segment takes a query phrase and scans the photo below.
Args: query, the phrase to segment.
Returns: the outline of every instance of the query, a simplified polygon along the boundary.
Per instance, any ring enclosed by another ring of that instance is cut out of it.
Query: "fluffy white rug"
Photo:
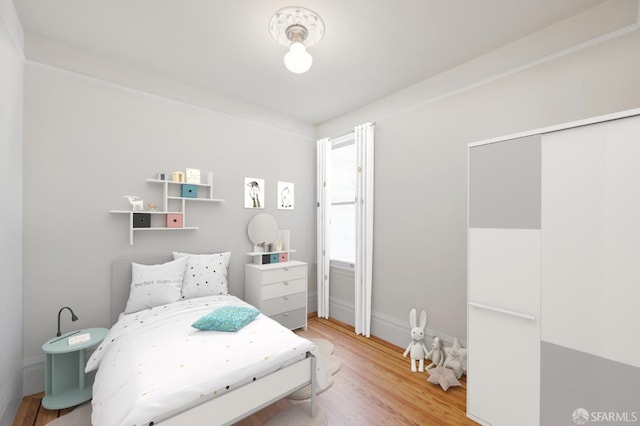
[[[334,353],[334,345],[325,339],[315,338],[308,339],[313,342],[319,349],[322,360],[324,364],[325,378],[325,387],[319,388],[316,389],[316,395],[320,394],[331,387],[334,382],[333,375],[339,371],[341,367],[341,361]],[[308,385],[289,395],[288,398],[294,400],[303,400],[311,397],[311,385]]]
[[[308,340],[312,341],[318,347],[320,351],[323,356],[328,356],[334,354],[335,348],[333,344],[329,341],[325,339],[317,338],[309,338]]]
[[[328,422],[326,411],[318,405],[317,406],[316,417],[311,417],[310,410],[310,403],[299,403],[280,412],[268,421],[265,426],[325,426]]]
[[[92,411],[91,402],[89,401],[77,407],[71,412],[48,423],[47,422],[47,426],[91,426],[91,415]]]

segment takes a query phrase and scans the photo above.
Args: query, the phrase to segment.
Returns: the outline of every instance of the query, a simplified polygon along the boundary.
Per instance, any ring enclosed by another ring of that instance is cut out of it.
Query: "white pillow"
[[[231,253],[229,252],[210,254],[192,254],[173,252],[174,259],[178,259],[182,258],[186,259],[186,270],[182,286],[182,299],[188,299],[213,295],[228,294],[227,270],[229,265]]]
[[[184,258],[157,265],[145,265],[132,262],[132,279],[128,301],[124,313],[131,313],[150,308],[174,302],[180,300],[180,292],[186,268],[187,259]]]

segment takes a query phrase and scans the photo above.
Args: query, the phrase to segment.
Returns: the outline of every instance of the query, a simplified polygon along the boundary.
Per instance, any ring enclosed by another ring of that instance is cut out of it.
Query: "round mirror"
[[[277,222],[275,218],[269,214],[265,213],[261,213],[253,217],[248,224],[248,235],[250,240],[254,245],[258,245],[262,243],[274,243],[277,238],[278,230],[279,230]]]

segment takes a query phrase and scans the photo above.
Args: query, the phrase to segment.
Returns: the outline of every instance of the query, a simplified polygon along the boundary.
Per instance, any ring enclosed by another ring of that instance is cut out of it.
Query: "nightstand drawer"
[[[277,269],[265,270],[263,271],[260,278],[261,284],[267,284],[274,283],[282,281],[289,281],[297,279],[306,278],[306,265],[298,265],[298,266],[275,268]]]
[[[307,282],[305,278],[291,281],[285,281],[266,285],[262,286],[262,300],[272,299],[275,298],[290,295],[301,292],[306,292]]]
[[[270,316],[273,319],[277,321],[284,326],[290,329],[300,328],[306,326],[306,308],[303,307],[298,309]]]
[[[265,315],[272,316],[272,315],[289,311],[306,306],[306,291],[294,294],[275,298],[263,301],[261,310]]]

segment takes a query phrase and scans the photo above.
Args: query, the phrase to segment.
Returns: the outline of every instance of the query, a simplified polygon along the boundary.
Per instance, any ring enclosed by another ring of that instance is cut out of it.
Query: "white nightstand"
[[[245,264],[245,300],[257,308],[262,312],[291,330],[307,326],[307,264],[299,261],[288,261],[288,262],[265,264],[261,265],[255,264]]]

